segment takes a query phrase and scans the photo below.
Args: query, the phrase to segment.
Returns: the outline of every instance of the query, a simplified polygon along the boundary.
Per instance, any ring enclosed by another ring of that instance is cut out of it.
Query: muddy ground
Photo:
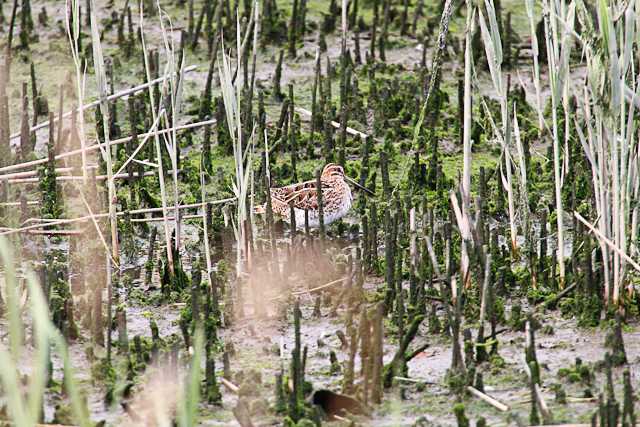
[[[597,406],[597,396],[604,388],[604,372],[600,365],[606,352],[604,328],[579,328],[575,319],[562,317],[558,311],[548,311],[544,313],[542,328],[536,335],[536,353],[541,366],[542,390],[556,423],[588,423]],[[426,321],[411,348],[427,344],[428,348],[409,362],[409,380],[397,380],[398,386],[385,393],[383,404],[374,408],[370,417],[353,417],[359,424],[375,426],[413,426],[421,418],[424,425],[443,426],[457,425],[451,409],[456,399],[450,394],[445,375],[451,364],[452,341],[447,336],[429,334]],[[265,400],[275,405],[274,384],[275,373],[288,369],[294,334],[291,309],[284,320],[281,315],[283,307],[292,307],[291,301],[276,303],[269,298],[268,317],[258,319],[253,316],[251,303],[245,307],[246,318],[237,320],[236,324],[222,333],[225,342],[233,344],[236,353],[231,360],[232,379],[255,371],[261,374],[262,381],[254,398],[259,401]],[[506,414],[473,397],[467,397],[465,401],[466,414],[472,421],[482,416],[493,426],[517,425],[516,418],[528,426],[531,396],[524,367],[525,333],[509,330],[499,335],[499,354],[503,362],[486,362],[477,368],[483,375],[486,393],[510,407]],[[323,305],[320,319],[312,315],[316,295],[304,294],[300,297],[303,318],[301,332],[303,346],[308,346],[306,378],[314,387],[340,391],[342,387],[342,373],[331,373],[330,351],[335,351],[341,363],[348,357],[336,332],[345,332],[345,311],[343,305],[337,312],[337,316],[330,316],[331,307]],[[149,336],[148,319],[142,315],[147,310],[158,320],[163,336],[180,333],[174,307],[131,307],[127,311],[131,333]],[[236,396],[223,389],[225,395],[222,407],[207,406],[201,419],[202,425],[237,425],[231,411],[235,403]],[[637,384],[640,361],[640,330],[637,322],[626,326],[623,333],[633,384]],[[559,372],[562,368],[574,367],[577,357],[596,374],[593,383],[573,382]],[[98,394],[95,409],[97,419],[104,417],[118,424],[128,419],[118,407],[106,411],[100,407]],[[397,341],[392,331],[393,327],[387,324],[388,335],[385,344],[385,363],[389,362],[396,351]],[[367,299],[371,300],[384,283],[379,277],[368,277],[365,284]],[[279,420],[271,416],[254,417],[256,425],[278,425]],[[561,385],[567,395],[568,404],[556,403],[555,385]],[[617,393],[621,396],[622,367],[613,371]],[[478,324],[464,324],[462,328],[470,328],[475,338]],[[307,288],[292,280],[293,289],[298,292]],[[282,293],[266,291],[265,296],[282,297]],[[440,306],[438,313],[439,321],[444,322],[444,310]],[[349,425],[336,420],[332,425]],[[507,307],[507,318],[511,310]]]

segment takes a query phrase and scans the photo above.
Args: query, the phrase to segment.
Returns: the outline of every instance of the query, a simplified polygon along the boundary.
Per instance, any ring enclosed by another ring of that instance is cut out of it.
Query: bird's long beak
[[[364,191],[370,195],[375,195],[375,193],[371,190],[359,184],[358,182],[351,178],[345,175],[344,176],[345,180],[350,183],[352,184],[359,189]]]

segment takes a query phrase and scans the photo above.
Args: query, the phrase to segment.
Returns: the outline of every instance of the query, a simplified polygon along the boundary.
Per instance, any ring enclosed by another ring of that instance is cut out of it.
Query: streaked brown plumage
[[[282,187],[271,189],[271,198],[273,213],[290,222],[291,206],[293,206],[296,218],[297,227],[305,227],[305,211],[308,211],[309,227],[319,227],[319,211],[316,187],[316,180],[311,180]],[[353,200],[351,190],[345,179],[343,167],[329,162],[324,168],[321,177],[323,201],[324,223],[328,224],[341,218],[349,211]],[[266,207],[262,206],[255,210],[259,213],[263,213]]]

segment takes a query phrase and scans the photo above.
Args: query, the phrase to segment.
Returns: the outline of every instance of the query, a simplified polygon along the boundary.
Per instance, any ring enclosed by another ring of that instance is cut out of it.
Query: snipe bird
[[[305,227],[305,211],[308,211],[308,218],[309,226],[313,228],[319,227],[319,210],[315,179],[282,187],[270,189],[273,213],[290,223],[292,205],[297,228]],[[362,186],[352,179],[345,175],[344,170],[340,165],[329,163],[323,169],[321,176],[324,224],[327,225],[345,216],[352,206],[353,198],[348,182],[359,188],[373,195],[372,191]],[[256,213],[264,213],[267,205],[263,205],[256,208]]]

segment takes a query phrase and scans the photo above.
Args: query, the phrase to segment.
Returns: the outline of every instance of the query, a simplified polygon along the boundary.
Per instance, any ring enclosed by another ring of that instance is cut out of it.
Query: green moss
[[[571,373],[571,369],[569,368],[560,368],[558,371],[558,376],[562,378],[566,377]]]
[[[460,403],[456,403],[453,408],[453,412],[456,418],[458,427],[469,427],[469,419],[466,417],[464,404]]]
[[[522,313],[522,307],[518,304],[513,304],[511,311],[511,316],[509,320],[509,324],[514,330],[523,331],[525,326],[526,320]]]
[[[449,369],[446,374],[446,381],[450,391],[454,394],[459,396],[464,394],[467,383],[467,378],[464,372],[459,374]]]
[[[505,368],[506,364],[505,360],[498,354],[493,354],[492,356],[491,354],[489,361],[492,368],[492,370],[496,371],[497,370],[501,370]]]

